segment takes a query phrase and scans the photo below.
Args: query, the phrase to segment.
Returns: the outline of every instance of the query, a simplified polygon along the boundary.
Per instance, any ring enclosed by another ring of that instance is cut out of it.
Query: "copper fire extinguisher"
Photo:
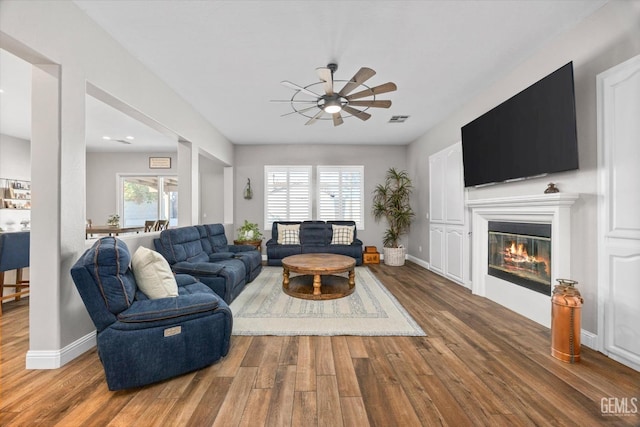
[[[583,299],[575,286],[577,282],[572,280],[564,279],[556,279],[558,282],[553,291],[552,300],[552,320],[551,324],[552,342],[552,348],[551,355],[560,360],[570,363],[579,362],[580,358],[581,307],[583,303]]]

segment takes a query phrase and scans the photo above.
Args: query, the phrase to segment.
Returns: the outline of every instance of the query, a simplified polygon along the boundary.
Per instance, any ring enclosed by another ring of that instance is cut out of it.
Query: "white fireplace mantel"
[[[550,293],[548,296],[519,286],[515,286],[501,279],[488,275],[488,221],[536,223],[543,224],[551,224],[551,274],[552,280],[559,278],[571,278],[571,264],[571,207],[580,196],[575,193],[553,193],[547,194],[473,200],[467,200],[466,204],[471,209],[472,221],[472,293],[486,297],[545,326],[550,327]]]

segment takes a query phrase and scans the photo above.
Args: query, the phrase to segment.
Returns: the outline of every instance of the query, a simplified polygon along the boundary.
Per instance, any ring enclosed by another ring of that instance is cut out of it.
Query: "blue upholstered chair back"
[[[191,262],[208,262],[209,258],[203,247],[203,244],[200,231],[195,227],[181,227],[177,228],[164,230],[160,233],[160,238],[154,241],[156,250],[164,256],[168,260],[169,264],[173,264],[184,261]]]
[[[0,271],[6,271],[29,267],[30,231],[23,231],[21,232],[14,232],[0,233]]]
[[[324,221],[319,222],[317,221],[306,221],[301,224],[300,231],[300,242],[304,245],[320,245],[324,246],[330,244],[332,235],[331,226],[328,227]]]
[[[115,321],[117,314],[129,308],[134,300],[137,288],[134,276],[130,268],[131,256],[127,247],[122,241],[112,237],[103,237],[95,242],[93,246],[78,260],[71,270],[71,274],[78,290],[99,333]]]
[[[195,226],[201,231],[201,235],[206,242],[203,241],[203,246],[208,253],[223,252],[228,252],[229,250],[228,241],[225,234],[225,230],[222,224],[216,223],[218,224],[208,224]],[[209,244],[209,247],[205,246]]]

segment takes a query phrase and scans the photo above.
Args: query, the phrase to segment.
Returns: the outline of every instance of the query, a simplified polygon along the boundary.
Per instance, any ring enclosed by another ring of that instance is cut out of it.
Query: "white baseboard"
[[[591,349],[598,351],[598,344],[597,335],[588,331],[581,329],[581,345],[583,345]]]
[[[89,350],[96,346],[96,332],[94,331],[59,350],[28,350],[26,357],[26,369],[57,369]]]
[[[429,263],[421,259],[415,257],[411,255],[407,255],[407,259],[410,261],[419,265],[426,269],[429,269]]]

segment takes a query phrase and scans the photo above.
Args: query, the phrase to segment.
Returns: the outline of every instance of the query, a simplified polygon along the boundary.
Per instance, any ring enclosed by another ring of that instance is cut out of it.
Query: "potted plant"
[[[118,227],[120,219],[119,214],[112,214],[108,216],[107,223],[109,226]]]
[[[384,262],[388,265],[398,266],[404,265],[405,259],[404,247],[400,243],[401,236],[407,233],[415,215],[410,206],[410,196],[413,188],[411,180],[406,171],[399,171],[392,167],[388,170],[383,184],[378,184],[373,192],[373,201],[372,212],[375,220],[379,221],[385,217],[388,227],[383,237]]]
[[[257,224],[255,223],[251,223],[244,219],[244,224],[238,228],[238,241],[257,241],[262,239],[262,235]]]

